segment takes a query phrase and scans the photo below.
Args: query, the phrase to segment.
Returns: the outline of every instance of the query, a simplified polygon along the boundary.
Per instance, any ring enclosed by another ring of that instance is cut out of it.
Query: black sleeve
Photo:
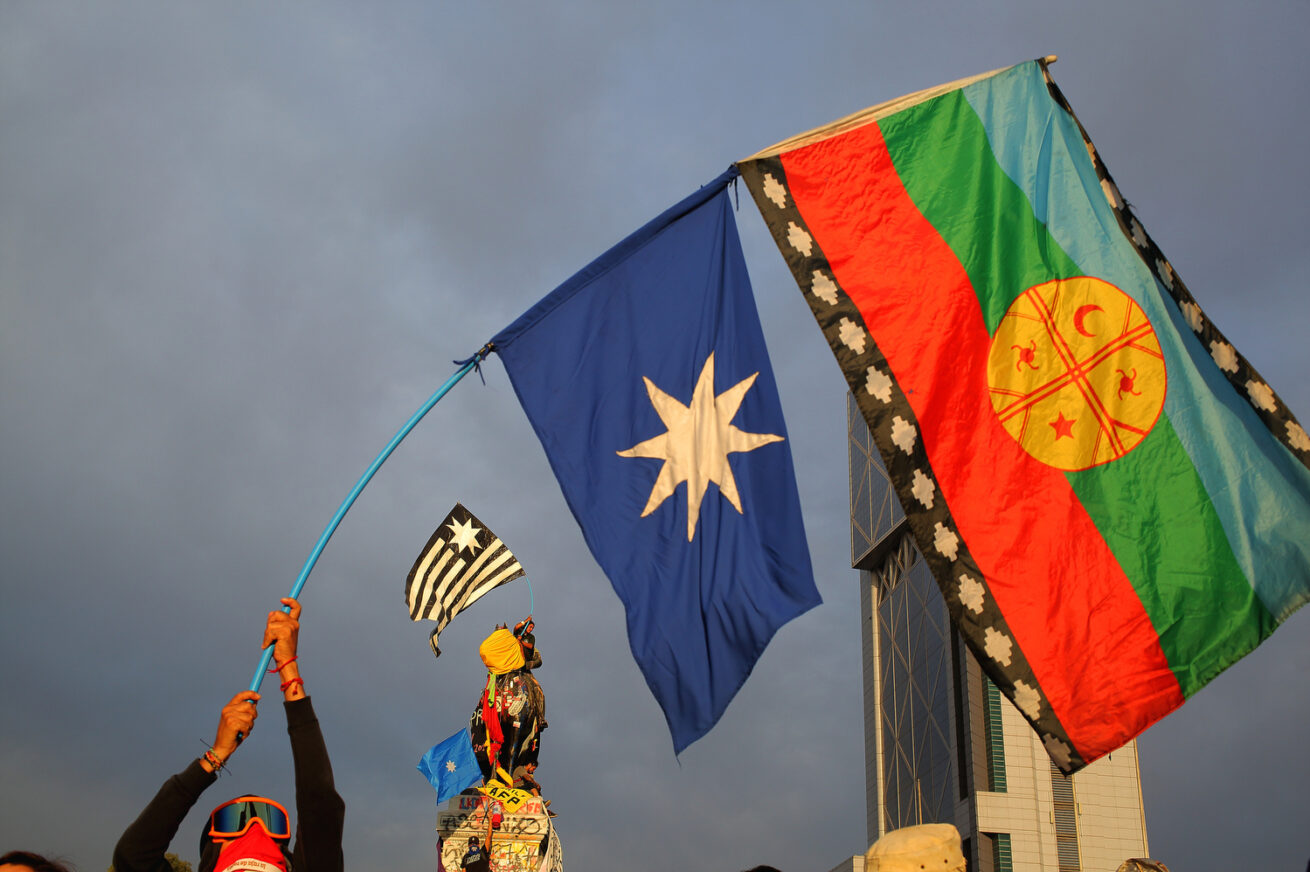
[[[136,819],[124,832],[114,849],[112,861],[115,872],[171,872],[171,865],[163,858],[179,826],[202,792],[216,780],[216,774],[204,770],[197,759],[180,773],[169,778],[151,801]]]
[[[321,732],[309,696],[299,700],[284,702],[294,765],[297,818],[297,832],[292,861],[296,872],[344,872],[344,861],[342,847],[345,808],[344,802],[335,789],[331,765]]]

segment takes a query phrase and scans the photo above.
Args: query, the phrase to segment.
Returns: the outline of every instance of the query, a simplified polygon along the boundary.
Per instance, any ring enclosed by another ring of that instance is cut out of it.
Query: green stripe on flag
[[[1310,598],[1310,500],[1310,471],[1276,439],[1248,401],[1246,388],[1233,395],[1233,384],[1214,363],[1211,349],[1195,336],[1174,301],[1167,297],[1134,245],[1125,244],[1118,217],[1104,195],[1078,123],[1053,99],[1039,64],[1028,62],[962,89],[984,125],[997,164],[1020,186],[1065,252],[1086,270],[1131,294],[1155,326],[1170,374],[1165,410],[1209,493],[1239,563],[1266,609],[1281,622]],[[1053,163],[1069,168],[1057,174],[1049,171]]]
[[[1192,693],[1271,633],[1275,623],[1258,599],[1238,563],[1202,482],[1167,418],[1162,414],[1148,439],[1123,458],[1090,470],[1065,474],[1142,601],[1185,696]],[[983,124],[962,93],[957,90],[879,121],[895,168],[911,199],[959,259],[974,288],[989,335],[993,334],[1012,302],[1028,288],[1051,280],[1088,274],[1052,237],[1044,224],[1035,217],[1028,198],[995,161]],[[1172,325],[1154,323],[1156,330],[1171,330]],[[1064,168],[1047,166],[1046,172],[1065,172]]]
[[[1045,226],[1036,219],[1026,196],[992,159],[984,127],[962,93],[957,90],[878,122],[894,163],[910,197],[958,257],[977,295],[989,335],[993,334],[1012,302],[1026,289],[1049,280],[1084,275],[1083,271],[1051,238]]]
[[[1226,539],[1222,525],[1198,474],[1164,414],[1139,447],[1113,462],[1066,476],[1142,600],[1185,697],[1191,695],[1273,632],[1277,624],[1247,581]]]

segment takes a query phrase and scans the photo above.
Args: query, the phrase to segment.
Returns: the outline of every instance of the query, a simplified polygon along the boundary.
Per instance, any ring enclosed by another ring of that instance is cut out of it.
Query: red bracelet
[[[224,764],[217,757],[213,752],[212,749],[208,749],[203,756],[206,761],[210,763],[212,769],[216,772],[223,768]]]
[[[296,677],[281,684],[281,690],[285,692],[290,687],[296,684],[300,684],[303,691],[303,679],[299,677]]]
[[[278,672],[298,659],[298,655],[294,655],[286,661],[280,664],[276,664],[268,669],[268,673],[272,674]]]

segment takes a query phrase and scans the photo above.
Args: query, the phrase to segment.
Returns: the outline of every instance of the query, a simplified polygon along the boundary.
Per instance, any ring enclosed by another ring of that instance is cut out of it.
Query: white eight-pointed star
[[[643,376],[650,401],[667,429],[664,433],[616,453],[621,456],[655,458],[664,461],[641,517],[648,516],[673,494],[678,484],[687,482],[687,540],[692,541],[702,502],[710,482],[716,483],[722,496],[741,514],[742,508],[734,477],[728,462],[729,453],[747,452],[784,438],[777,434],[746,433],[730,423],[757,377],[758,371],[715,397],[714,390],[714,356],[711,352],[702,368],[689,405],[684,405]]]
[[[481,529],[472,524],[471,518],[462,522],[454,521],[446,526],[452,531],[450,545],[457,553],[465,549],[476,551],[479,547],[476,538]]]

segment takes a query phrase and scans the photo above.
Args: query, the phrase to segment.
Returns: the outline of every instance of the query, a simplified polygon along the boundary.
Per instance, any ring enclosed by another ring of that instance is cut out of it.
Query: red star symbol
[[[1062,412],[1060,412],[1056,421],[1050,422],[1049,426],[1055,430],[1056,436],[1056,440],[1067,437],[1072,438],[1072,428],[1077,419],[1065,419]]]

